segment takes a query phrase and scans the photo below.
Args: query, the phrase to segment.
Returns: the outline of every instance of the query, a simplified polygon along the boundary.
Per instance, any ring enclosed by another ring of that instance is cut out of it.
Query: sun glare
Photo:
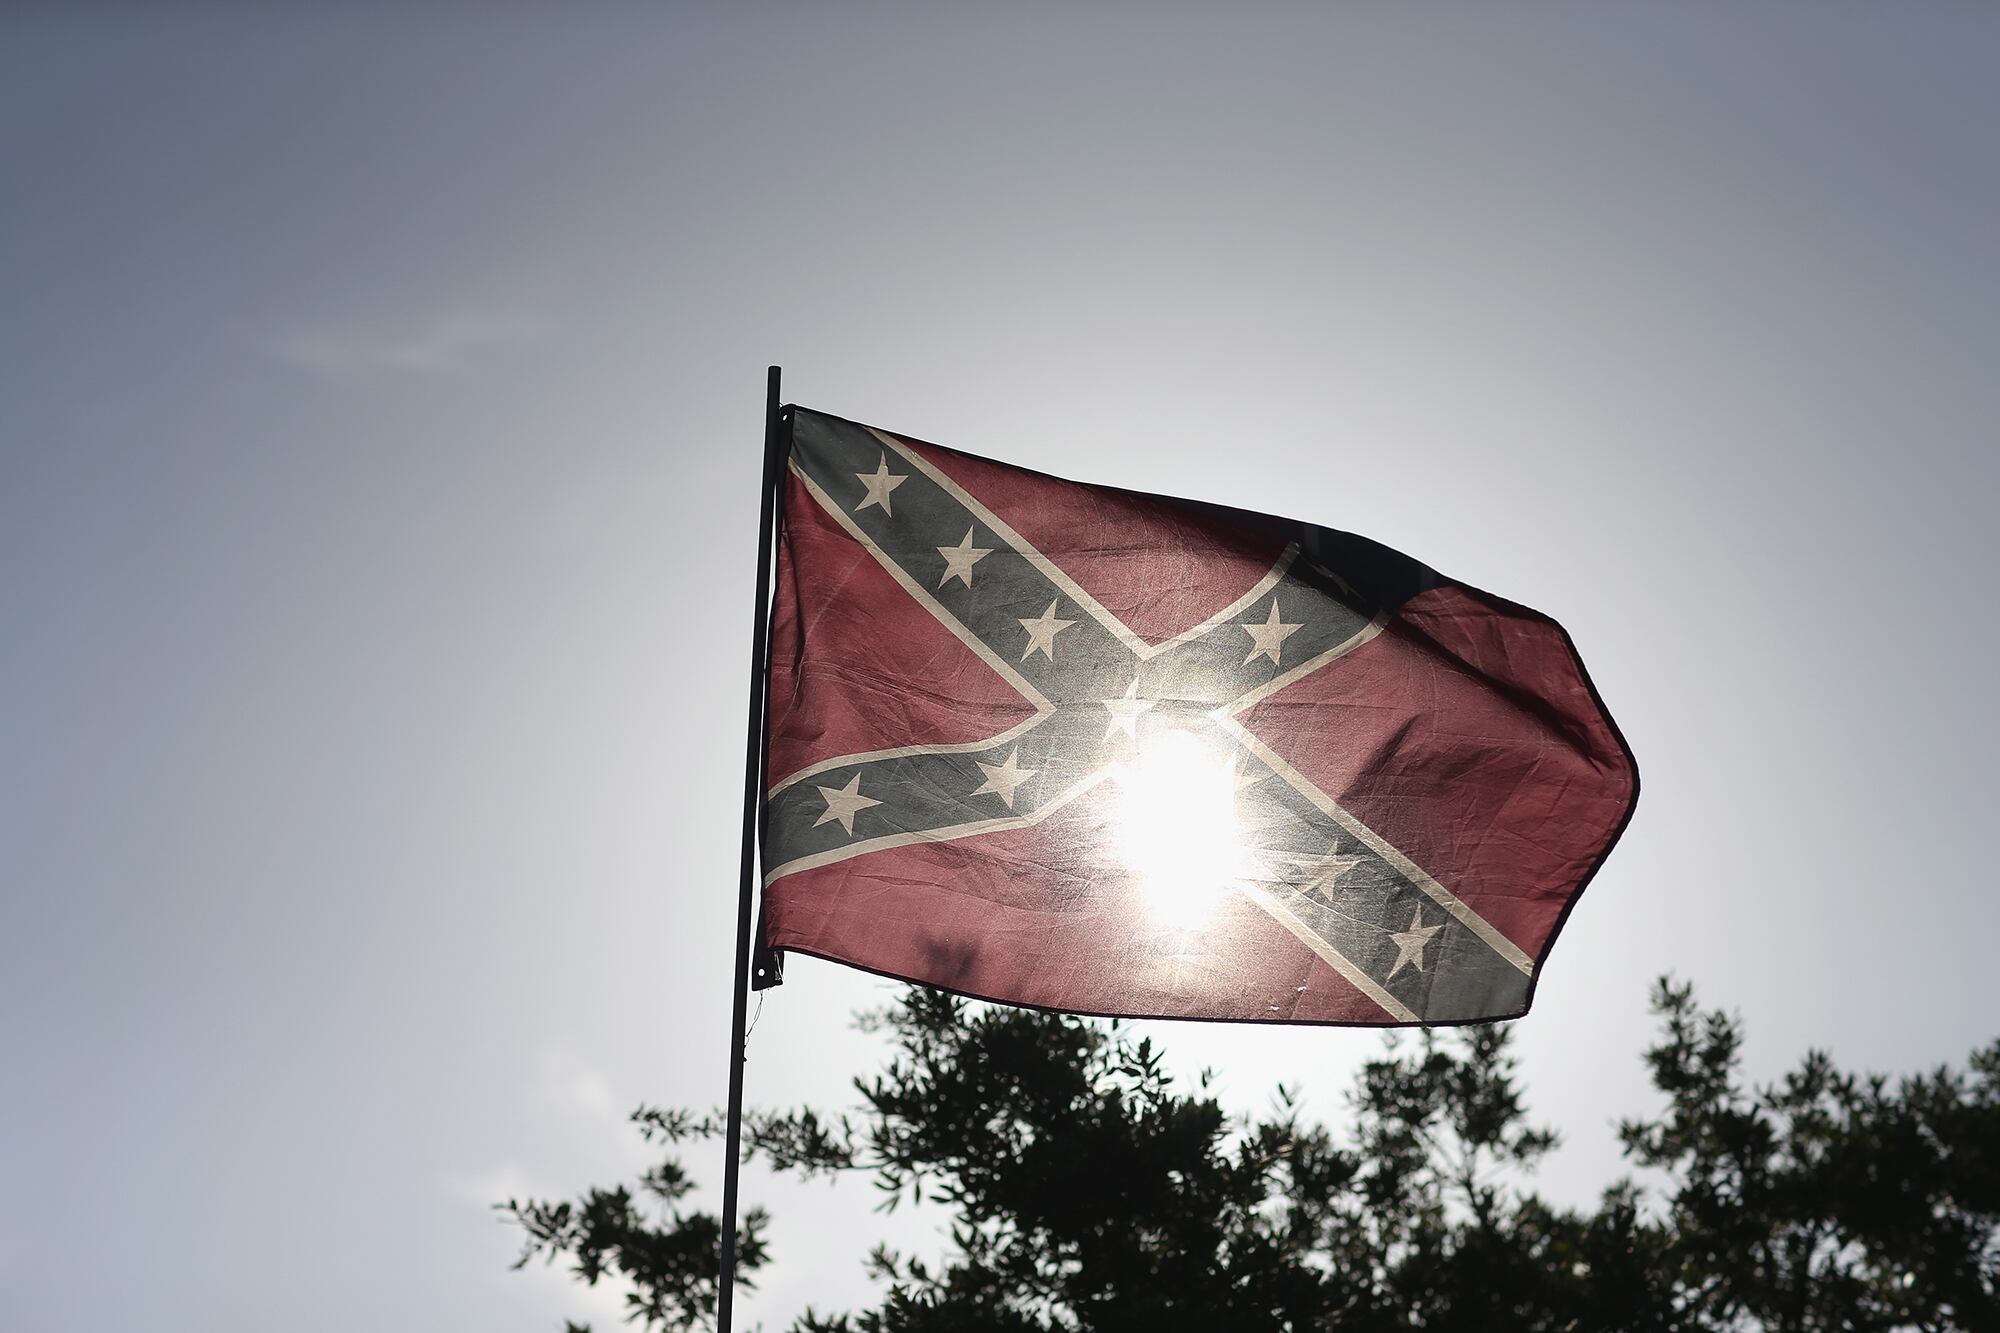
[[[1236,777],[1222,756],[1185,731],[1171,731],[1146,738],[1134,763],[1121,770],[1116,816],[1116,847],[1121,858],[1137,877],[1151,913],[1164,924],[1180,927],[1195,927],[1210,915],[1234,881],[1251,869],[1240,840],[1235,808]]]

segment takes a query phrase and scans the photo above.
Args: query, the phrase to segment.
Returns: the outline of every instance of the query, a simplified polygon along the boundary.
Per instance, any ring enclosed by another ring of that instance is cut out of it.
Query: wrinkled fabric
[[[1562,629],[1548,617],[1453,581],[1367,539],[1291,520],[1058,479],[796,408],[783,493],[772,631],[763,841],[762,943],[989,1000],[1091,1014],[1368,1025],[1469,1023],[1522,1015],[1561,923],[1629,820],[1638,790],[1637,768]]]

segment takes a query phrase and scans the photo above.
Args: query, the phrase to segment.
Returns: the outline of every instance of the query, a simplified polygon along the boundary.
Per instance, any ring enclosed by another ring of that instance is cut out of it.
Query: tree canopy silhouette
[[[887,1068],[858,1082],[859,1109],[832,1117],[809,1109],[749,1116],[745,1150],[783,1173],[871,1173],[887,1207],[929,1197],[953,1211],[948,1252],[930,1260],[877,1247],[868,1261],[888,1290],[876,1309],[801,1317],[794,1333],[1210,1333],[1213,1329],[1866,1330],[2000,1328],[2000,1040],[1972,1054],[1966,1066],[1892,1081],[1843,1073],[1820,1051],[1770,1087],[1743,1081],[1740,1020],[1697,1005],[1690,986],[1662,981],[1653,995],[1662,1030],[1645,1058],[1664,1106],[1620,1128],[1626,1156],[1656,1183],[1613,1182],[1589,1208],[1559,1208],[1535,1194],[1528,1176],[1558,1137],[1530,1123],[1504,1025],[1395,1037],[1358,1073],[1342,1134],[1302,1118],[1294,1092],[1279,1088],[1272,1113],[1245,1121],[1225,1114],[1207,1086],[1177,1087],[1152,1043],[1118,1024],[968,1003],[919,989],[865,1021],[894,1040]],[[683,1205],[692,1186],[674,1146],[722,1133],[719,1116],[641,1107],[632,1120],[667,1155],[634,1184],[590,1190],[573,1202],[510,1200],[498,1207],[526,1233],[520,1263],[567,1258],[579,1280],[625,1279],[630,1319],[649,1330],[709,1327],[716,1298],[718,1218]],[[771,1263],[768,1216],[753,1209],[741,1227],[739,1282]]]

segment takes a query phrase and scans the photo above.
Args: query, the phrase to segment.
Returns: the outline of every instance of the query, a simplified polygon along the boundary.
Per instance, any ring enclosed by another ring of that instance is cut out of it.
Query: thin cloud
[[[614,1093],[609,1081],[574,1054],[557,1048],[547,1048],[541,1052],[539,1064],[539,1090],[545,1099],[565,1112],[592,1118],[615,1121],[622,1119]]]
[[[539,320],[508,314],[447,313],[425,323],[397,328],[383,327],[297,328],[275,339],[267,349],[278,361],[320,374],[341,376],[371,373],[432,374],[462,370],[486,353],[542,338],[548,330]]]

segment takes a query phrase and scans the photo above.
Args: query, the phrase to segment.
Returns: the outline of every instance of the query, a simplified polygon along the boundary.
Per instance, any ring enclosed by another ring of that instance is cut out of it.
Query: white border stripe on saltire
[[[1393,1017],[1403,1022],[1421,1022],[1421,1018],[1294,914],[1283,902],[1267,891],[1248,883],[1238,882],[1236,887],[1365,995]]]
[[[762,882],[767,886],[787,875],[843,861],[866,853],[925,843],[951,842],[987,833],[1031,827],[1072,802],[1113,775],[1110,767],[1093,772],[1028,814],[878,836],[788,861],[766,872]]]
[[[1147,642],[987,507],[903,441],[872,427],[865,427],[886,448],[891,450],[945,491],[1142,660],[1148,660],[1186,642],[1194,640],[1238,616],[1276,587],[1298,554],[1297,544],[1288,544],[1270,571],[1248,592],[1200,624],[1158,644]]]
[[[1488,945],[1493,951],[1527,976],[1534,976],[1534,962],[1525,952],[1416,863],[1299,772],[1236,719],[1237,715],[1285,687],[1361,646],[1380,633],[1386,619],[1379,615],[1347,640],[1209,714],[1210,718],[1253,752],[1285,781],[1341,826],[1404,875],[1414,885]]]
[[[837,757],[817,762],[788,776],[768,788],[767,795],[775,795],[799,780],[841,767],[923,754],[976,752],[1012,740],[1056,711],[1055,707],[1040,691],[950,612],[869,537],[794,461],[788,466],[822,510],[835,519],[933,618],[939,621],[994,670],[1035,709],[1034,715],[988,739],[970,742],[903,746]]]
[[[775,796],[801,780],[843,767],[916,756],[981,752],[1017,739],[1052,714],[1045,712],[1037,712],[1014,726],[987,739],[964,742],[917,744],[846,755],[816,762],[790,775],[768,788],[768,795]]]

